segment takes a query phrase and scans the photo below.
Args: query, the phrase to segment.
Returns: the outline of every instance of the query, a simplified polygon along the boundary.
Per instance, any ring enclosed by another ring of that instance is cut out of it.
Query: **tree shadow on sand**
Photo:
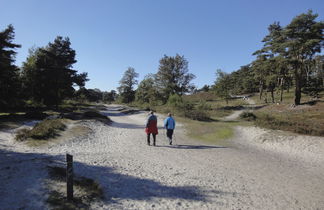
[[[199,201],[203,202],[208,201],[210,197],[218,197],[221,195],[232,194],[229,192],[224,192],[216,190],[210,190],[202,189],[198,186],[191,185],[179,186],[169,186],[154,180],[150,179],[132,176],[119,173],[112,167],[90,165],[80,162],[75,161],[73,166],[75,174],[93,179],[98,182],[104,192],[104,197],[102,202],[108,205],[113,203],[118,204],[124,200],[147,200],[163,198],[166,199],[181,199],[193,201]],[[0,167],[0,206],[16,209],[21,208],[35,208],[36,203],[40,209],[43,207],[46,197],[43,190],[41,193],[38,188],[48,177],[47,172],[47,167],[54,163],[58,163],[61,167],[65,167],[65,155],[54,156],[36,153],[19,153],[0,149],[1,164]],[[73,157],[76,161],[78,158],[78,153]],[[10,192],[5,191],[10,187]],[[26,167],[18,164],[24,164]],[[11,172],[8,170],[16,170]],[[26,198],[28,201],[26,204]]]
[[[165,147],[173,149],[223,149],[228,147],[219,146],[215,146],[201,145],[169,145],[163,146],[157,145],[157,147]]]
[[[215,190],[209,191],[198,186],[191,185],[181,186],[169,186],[161,183],[154,180],[127,175],[115,172],[115,168],[98,166],[86,165],[78,162],[74,165],[76,169],[82,171],[87,174],[90,178],[97,180],[104,189],[106,202],[118,202],[115,200],[149,200],[158,198],[175,199],[181,199],[193,201],[198,201],[205,202],[209,200],[209,197],[213,197],[232,193]]]
[[[143,129],[144,131],[145,127],[144,125],[138,125],[136,124],[126,123],[112,122],[110,126],[113,127],[119,128],[132,129]],[[158,126],[158,130],[161,130],[165,128],[162,126]]]

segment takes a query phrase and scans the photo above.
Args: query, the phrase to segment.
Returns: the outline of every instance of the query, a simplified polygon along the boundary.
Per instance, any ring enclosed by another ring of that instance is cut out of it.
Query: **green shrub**
[[[190,119],[202,121],[206,121],[210,120],[210,118],[207,112],[203,110],[188,110],[187,112],[186,110],[184,116]]]
[[[206,101],[200,101],[198,105],[197,104],[197,109],[200,110],[212,110],[212,109],[211,105],[206,103]]]
[[[46,139],[57,136],[59,131],[61,131],[65,130],[66,126],[62,121],[62,119],[52,119],[50,120],[45,120],[35,125],[31,130],[27,129],[23,129],[18,132],[15,138],[18,141],[23,141],[29,139],[27,138],[38,139]]]
[[[172,95],[170,95],[168,99],[167,104],[170,106],[177,107],[181,106],[181,105],[183,102],[182,97],[176,94]]]
[[[30,130],[25,128],[20,130],[19,130],[16,135],[15,138],[17,141],[23,141],[27,139],[28,137],[29,139],[29,134]]]
[[[256,120],[256,115],[255,115],[251,112],[244,112],[240,114],[240,118],[248,121],[252,121]]]
[[[61,119],[54,119],[50,120],[45,120],[35,125],[35,127],[31,130],[30,131],[30,137],[36,139],[47,139],[53,137],[55,137],[58,133],[58,131],[62,131],[65,130],[66,126],[62,121]]]

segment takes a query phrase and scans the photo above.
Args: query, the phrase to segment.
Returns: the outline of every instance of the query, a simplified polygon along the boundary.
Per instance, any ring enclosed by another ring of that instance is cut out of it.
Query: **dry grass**
[[[61,167],[54,166],[49,168],[49,174],[51,179],[48,183],[51,191],[47,201],[52,208],[57,209],[89,209],[90,205],[94,200],[103,198],[103,191],[100,186],[97,182],[91,179],[74,175],[74,197],[73,201],[67,201],[66,196],[66,184],[65,180],[66,176],[66,169]]]
[[[63,141],[67,139],[71,139],[78,136],[84,136],[89,134],[89,133],[93,131],[88,127],[81,125],[78,124],[78,122],[69,121],[65,124],[70,124],[69,129],[67,129],[61,133],[59,134],[61,135],[54,138],[50,138],[46,140],[41,140],[37,139],[37,140],[30,139],[26,142],[28,146],[35,147],[37,147],[50,144],[55,144]]]
[[[306,104],[295,107],[285,104],[277,105],[273,105],[267,106],[255,112],[257,117],[256,124],[260,126],[273,129],[277,129],[290,131],[302,134],[321,136],[324,136],[324,101],[318,101],[313,104]]]
[[[252,123],[246,122],[234,122],[214,121],[204,122],[186,119],[177,117],[177,120],[182,123],[185,127],[188,133],[189,137],[209,144],[216,144],[222,146],[229,146],[229,142],[227,140],[233,137],[234,135],[234,127],[240,125],[249,125]]]
[[[31,139],[44,140],[58,136],[61,131],[65,130],[66,126],[64,123],[64,119],[52,119],[50,120],[45,120],[38,123],[30,130],[31,129],[22,129],[17,132],[15,139],[18,141],[24,141],[30,138]]]

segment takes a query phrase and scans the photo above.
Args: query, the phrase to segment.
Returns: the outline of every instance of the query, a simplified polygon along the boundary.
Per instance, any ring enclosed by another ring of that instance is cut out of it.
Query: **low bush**
[[[208,110],[212,110],[212,109],[211,105],[207,103],[204,101],[200,101],[196,108],[199,110],[206,110],[204,111]]]
[[[64,120],[60,119],[52,119],[50,120],[45,120],[35,125],[31,130],[27,129],[23,129],[18,132],[15,138],[16,140],[21,141],[27,140],[28,138],[37,139],[46,139],[57,136],[59,132],[65,130],[66,126],[62,121]]]
[[[30,137],[29,134],[30,130],[25,128],[24,129],[20,129],[17,133],[15,137],[16,140],[19,141],[23,141]]]
[[[66,198],[66,188],[60,186],[65,186],[66,176],[66,169],[61,167],[55,166],[48,167],[49,175],[52,180],[51,182],[49,195],[47,201],[51,208],[52,209],[90,209],[91,203],[97,200],[104,199],[104,193],[99,183],[92,179],[74,174],[74,178],[73,182],[74,186],[74,196],[72,201],[68,201]]]
[[[184,116],[187,118],[200,121],[209,121],[210,119],[210,118],[207,112],[203,110],[187,110],[189,111],[185,111]]]
[[[256,115],[251,112],[244,112],[240,114],[240,118],[248,121],[252,121],[256,120]]]

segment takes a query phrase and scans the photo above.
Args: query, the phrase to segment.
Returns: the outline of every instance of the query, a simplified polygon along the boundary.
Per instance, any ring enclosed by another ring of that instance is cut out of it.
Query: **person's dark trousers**
[[[172,142],[173,129],[167,129],[167,136],[169,139],[169,143],[171,146]]]
[[[152,132],[153,140],[153,146],[157,145],[156,144],[156,134],[153,134]],[[150,134],[151,133],[147,134],[147,144],[150,145]]]

